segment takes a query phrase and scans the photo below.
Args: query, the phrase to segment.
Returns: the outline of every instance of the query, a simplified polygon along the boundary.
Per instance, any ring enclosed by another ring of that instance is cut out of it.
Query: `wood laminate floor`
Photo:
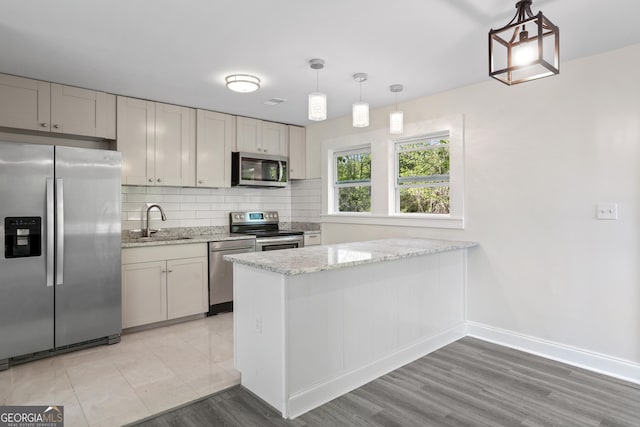
[[[184,407],[143,421],[133,425],[148,427],[186,426],[219,426],[240,427],[261,426],[385,426],[611,426],[640,426],[640,386],[504,347],[467,337],[369,383],[293,420],[285,420],[273,409],[241,387],[236,386]]]

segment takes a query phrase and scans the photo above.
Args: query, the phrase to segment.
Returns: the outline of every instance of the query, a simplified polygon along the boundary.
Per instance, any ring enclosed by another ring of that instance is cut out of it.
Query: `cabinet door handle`
[[[157,182],[160,183],[162,182],[162,179],[161,178],[157,178]]]
[[[205,182],[202,180],[198,180],[199,185],[200,184],[203,184]]]
[[[41,125],[40,123],[41,127],[47,128],[48,127],[48,123],[41,123]]]
[[[161,273],[165,273],[168,271],[165,270],[161,270]]]
[[[173,270],[168,270],[169,273],[173,272]]]
[[[264,152],[266,153],[268,150],[267,149],[263,149]]]
[[[62,126],[58,124],[54,124],[53,128],[54,126],[54,128],[58,129]]]
[[[149,183],[152,183],[153,181],[152,177],[151,179],[150,177],[148,180]]]

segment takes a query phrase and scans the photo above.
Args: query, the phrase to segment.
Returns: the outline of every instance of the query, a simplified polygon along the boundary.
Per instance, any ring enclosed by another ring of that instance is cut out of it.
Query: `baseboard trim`
[[[293,394],[289,397],[283,417],[292,419],[308,411],[332,400],[392,371],[401,367],[447,345],[452,343],[465,336],[466,325],[462,323],[441,333],[423,340],[418,343],[399,351],[364,367],[346,373],[340,376],[316,385],[312,388]]]
[[[519,350],[539,356],[627,381],[640,385],[640,364],[575,347],[522,334],[474,322],[467,321],[467,335],[479,339]]]

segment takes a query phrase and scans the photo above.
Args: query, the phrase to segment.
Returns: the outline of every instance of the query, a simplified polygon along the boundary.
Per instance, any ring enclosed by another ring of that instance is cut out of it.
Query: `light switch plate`
[[[597,203],[597,219],[602,220],[618,220],[618,208],[616,203]]]

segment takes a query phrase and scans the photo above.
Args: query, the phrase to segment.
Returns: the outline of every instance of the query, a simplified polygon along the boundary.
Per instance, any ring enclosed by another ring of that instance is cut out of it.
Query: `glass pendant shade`
[[[390,134],[403,134],[403,111],[394,111],[390,113]]]
[[[357,102],[353,104],[352,112],[353,122],[353,127],[359,127],[357,128],[365,127],[369,126],[369,104],[365,102]]]
[[[502,28],[489,31],[489,75],[494,78],[508,85],[513,85],[557,74],[559,73],[559,28],[552,23],[540,12],[536,15],[533,15],[530,8],[532,0],[521,0],[516,4],[517,12],[511,22]]]
[[[321,121],[326,120],[327,116],[327,101],[326,94],[319,92],[314,92],[309,94],[308,101],[308,119],[314,121]]]

